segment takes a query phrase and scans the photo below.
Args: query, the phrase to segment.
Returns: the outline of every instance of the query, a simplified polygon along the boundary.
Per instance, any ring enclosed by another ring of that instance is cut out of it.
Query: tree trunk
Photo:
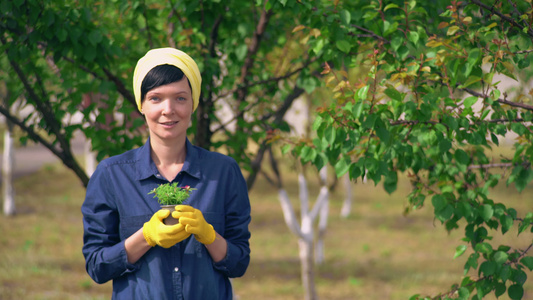
[[[316,246],[315,261],[318,264],[322,264],[325,260],[325,248],[324,239],[326,235],[327,230],[327,226],[329,211],[329,201],[326,201],[323,205],[319,213],[318,234]]]
[[[92,143],[88,138],[84,143],[84,148],[85,166],[85,170],[88,177],[90,177],[94,172],[97,164],[96,159],[95,153],[92,150]]]
[[[344,177],[345,195],[345,197],[341,211],[341,217],[346,218],[350,215],[351,211],[352,203],[352,188],[351,181],[348,174],[347,173]]]
[[[12,133],[13,127],[12,123],[6,120],[7,128],[4,135],[4,141],[3,164],[2,172],[3,180],[2,184],[3,186],[4,200],[3,207],[4,215],[9,216],[15,214],[14,190],[13,187],[13,171],[14,161],[13,140]]]
[[[314,273],[313,250],[313,239],[311,234],[311,239],[305,238],[299,238],[298,242],[299,246],[299,253],[301,264],[301,270],[302,282],[304,290],[304,300],[317,300],[318,298],[316,291],[314,279],[315,277]],[[304,229],[302,226],[302,230]]]
[[[322,264],[325,260],[325,251],[324,238],[326,234],[329,212],[329,190],[327,180],[327,167],[323,167],[319,172],[321,187],[319,195],[319,199],[321,198],[325,198],[320,207],[318,217],[319,218],[318,225],[318,233],[315,254],[315,260],[316,264]]]

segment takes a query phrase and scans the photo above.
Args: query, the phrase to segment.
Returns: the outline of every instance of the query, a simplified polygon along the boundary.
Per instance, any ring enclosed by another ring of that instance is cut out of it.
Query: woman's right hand
[[[159,210],[152,216],[150,220],[143,225],[143,235],[149,245],[153,247],[156,245],[158,245],[164,248],[169,248],[181,241],[189,237],[192,233],[187,233],[184,226],[179,223],[175,225],[165,225],[163,222],[164,219],[170,215],[170,211],[166,210]]]

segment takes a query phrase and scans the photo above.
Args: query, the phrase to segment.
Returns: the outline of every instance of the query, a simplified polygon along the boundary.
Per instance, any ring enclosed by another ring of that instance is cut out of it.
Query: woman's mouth
[[[175,125],[179,123],[179,121],[173,121],[169,122],[161,122],[160,124],[164,126],[171,126]]]

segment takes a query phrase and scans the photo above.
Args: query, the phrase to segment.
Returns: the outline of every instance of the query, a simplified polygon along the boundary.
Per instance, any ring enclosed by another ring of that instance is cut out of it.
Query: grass
[[[454,260],[455,247],[461,244],[462,229],[447,233],[438,221],[432,219],[432,205],[403,217],[409,185],[401,180],[397,193],[387,195],[379,185],[358,183],[353,186],[353,204],[352,215],[346,219],[339,217],[343,196],[342,185],[331,195],[330,212],[325,247],[325,263],[316,268],[317,291],[320,299],[408,299],[412,294],[436,295],[449,289],[451,285],[460,281],[464,263],[468,253]],[[111,283],[99,285],[91,281],[85,271],[82,253],[82,218],[80,210],[85,190],[73,174],[60,165],[47,165],[38,173],[18,179],[15,183],[17,215],[12,217],[0,216],[0,299],[110,299]],[[260,178],[250,195],[252,206],[251,240],[252,260],[246,275],[233,281],[236,292],[240,300],[303,299],[297,241],[286,227],[275,189]],[[511,187],[500,187],[494,191],[494,199],[516,208],[520,213],[531,209],[533,189],[530,185],[524,192],[518,193]],[[494,239],[521,249],[532,241],[531,233],[524,233],[517,240],[514,232],[502,237],[496,234]],[[285,184],[296,208],[298,191],[295,174],[284,174]],[[527,282],[524,299],[533,299],[533,282]],[[310,182],[311,196],[317,192],[316,184]]]

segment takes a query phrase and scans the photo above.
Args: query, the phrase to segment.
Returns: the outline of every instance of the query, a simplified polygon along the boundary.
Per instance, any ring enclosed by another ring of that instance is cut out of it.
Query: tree
[[[9,216],[14,215],[16,210],[14,198],[13,179],[14,156],[14,152],[13,125],[8,121],[5,122],[6,127],[4,135],[3,147],[2,168],[2,176],[3,198],[3,211],[4,215]]]
[[[131,78],[136,61],[151,48],[168,46],[180,48],[195,58],[203,74],[202,94],[190,134],[195,144],[210,149],[222,149],[239,161],[249,171],[248,186],[252,188],[267,146],[266,133],[270,129],[287,128],[283,116],[296,98],[314,87],[316,81],[309,71],[310,66],[316,64],[316,56],[307,54],[291,34],[295,22],[307,13],[310,6],[284,1],[265,1],[245,2],[208,1],[194,2],[170,1],[118,0],[112,5],[103,5],[95,0],[81,4],[76,1],[1,0],[0,5],[0,23],[1,78],[12,92],[9,105],[22,96],[33,110],[29,117],[22,119],[10,113],[6,106],[0,106],[0,113],[22,130],[24,139],[30,139],[44,145],[78,176],[85,186],[89,178],[71,152],[70,141],[75,131],[80,130],[90,140],[99,160],[142,144],[144,132],[142,128],[143,121],[137,111],[131,91]],[[82,115],[82,122],[72,122],[72,115]],[[225,116],[219,112],[225,107],[232,113]],[[283,5],[290,5],[292,9],[285,9]],[[253,143],[258,150],[252,152]]]
[[[41,1],[37,0],[0,0],[0,52],[0,78],[5,81],[12,93],[7,105],[0,106],[0,113],[23,130],[22,142],[29,139],[44,145],[78,176],[83,185],[87,185],[89,178],[79,162],[72,154],[70,141],[76,131],[81,131],[91,142],[98,159],[123,152],[141,144],[143,140],[143,121],[137,112],[130,86],[135,62],[151,48],[168,46],[180,48],[195,58],[202,72],[202,93],[190,133],[197,146],[225,151],[239,162],[248,172],[247,187],[251,189],[261,167],[263,158],[269,150],[268,133],[274,130],[288,131],[289,127],[284,120],[285,114],[298,97],[313,90],[317,84],[318,55],[302,47],[301,40],[310,38],[315,33],[293,32],[295,22],[309,23],[314,16],[313,7],[323,5],[320,0],[303,3],[291,1],[170,1],[118,0],[112,5],[102,5],[97,1],[86,1],[83,5],[74,0]],[[27,118],[19,118],[7,108],[22,97],[33,110]],[[74,121],[73,115],[81,116],[82,122]],[[223,108],[230,112],[227,116],[223,114]]]
[[[513,185],[521,192],[533,179],[533,109],[531,93],[526,87],[531,75],[530,69],[533,35],[530,1],[511,0],[507,1],[378,1],[336,1],[331,9],[317,9],[315,23],[302,25],[302,30],[320,32],[306,42],[312,51],[321,52],[324,59],[323,82],[332,92],[331,101],[318,108],[313,125],[316,135],[313,140],[294,141],[284,147],[285,152],[292,151],[305,163],[311,163],[320,169],[331,163],[338,177],[348,174],[352,180],[365,176],[376,184],[381,183],[387,192],[393,193],[402,174],[410,180],[413,188],[408,197],[409,205],[408,212],[425,207],[430,202],[437,220],[441,222],[447,231],[464,229],[464,244],[457,246],[456,257],[472,251],[464,266],[465,275],[458,284],[438,295],[414,295],[412,299],[480,299],[491,292],[498,296],[506,294],[512,299],[522,299],[523,285],[527,278],[526,269],[533,270],[532,244],[524,249],[515,249],[507,245],[496,245],[490,241],[495,232],[527,234],[533,231],[533,211],[520,211],[491,199],[490,189],[499,184]],[[499,147],[501,141],[514,136],[513,153],[499,158],[491,157],[489,150]],[[518,92],[507,91],[497,76],[503,76],[521,85]]]

